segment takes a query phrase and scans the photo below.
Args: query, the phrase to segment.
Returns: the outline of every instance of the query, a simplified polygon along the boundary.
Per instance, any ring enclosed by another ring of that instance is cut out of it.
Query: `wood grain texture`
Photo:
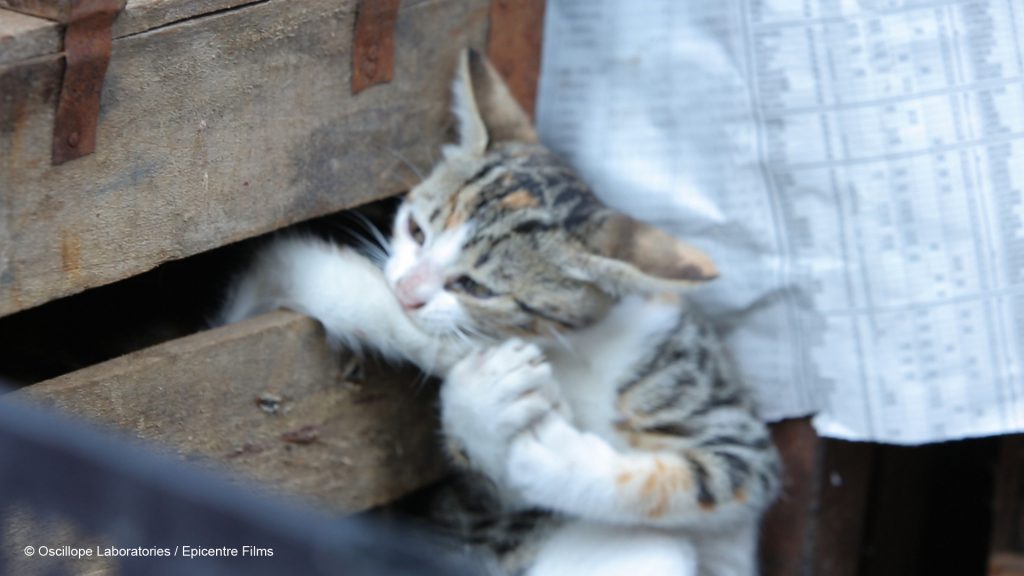
[[[394,27],[400,5],[399,0],[359,0],[357,11],[352,52],[352,93],[356,94],[373,85],[390,82],[394,72]]]
[[[989,575],[997,575],[1024,574],[1024,435],[1012,435],[1001,438],[995,477],[992,526],[990,541],[990,556]]]
[[[266,0],[129,0],[113,26],[113,37],[118,38],[135,34],[163,26],[206,15],[259,2]],[[70,17],[70,0],[0,0],[0,15],[0,35],[4,32],[5,22],[13,14],[24,18],[45,19],[58,39],[57,43],[38,44],[33,51],[10,52],[6,50],[0,51],[0,64],[15,62],[31,57],[59,52],[61,48],[58,22],[66,22]],[[32,31],[14,29],[18,36],[29,35]],[[4,44],[0,43],[0,48],[5,48]]]
[[[8,10],[0,9],[0,66],[42,55],[52,54],[60,51],[62,47],[62,38],[60,25],[52,21]]]
[[[767,576],[791,576],[807,574],[811,553],[810,549],[813,505],[818,466],[819,439],[808,417],[773,422],[771,429],[773,440],[779,450],[783,464],[783,482],[780,497],[766,515],[761,529],[761,543],[762,575]]]
[[[114,24],[113,33],[114,38],[124,37],[170,24],[233,8],[237,8],[265,0],[129,0],[125,9]]]
[[[57,21],[66,22],[70,18],[72,5],[75,0],[0,0],[0,7],[39,17]]]
[[[546,0],[492,0],[490,12],[490,28],[488,40],[488,55],[495,67],[506,80],[513,95],[532,119],[534,115],[543,43],[543,25]]]
[[[817,503],[815,541],[812,552],[814,557],[814,575],[819,576],[858,576],[864,551],[864,535],[866,518],[869,513],[871,482],[875,445],[866,443],[825,440],[823,444],[823,454]]]
[[[1024,554],[1017,554],[1005,552],[994,553],[991,559],[987,573],[989,576],[1024,576]]]
[[[395,72],[393,81],[351,96],[349,71],[355,0],[270,0],[117,39],[103,91],[96,153],[58,167],[49,166],[53,118],[62,66],[59,55],[0,69],[4,105],[0,113],[0,261],[0,316],[137,274],[159,264],[402,191],[415,180],[401,157],[420,167],[428,167],[449,126],[449,84],[457,54],[464,45],[483,46],[487,22],[475,16],[488,5],[485,0],[403,3],[395,30]]]
[[[203,458],[207,463],[346,513],[382,504],[440,477],[445,467],[436,445],[435,386],[415,385],[416,371],[387,369],[371,364],[360,384],[346,377],[345,361],[327,347],[321,328],[312,320],[291,312],[277,312],[254,319],[186,337],[22,389],[12,395],[122,429],[186,458]]]

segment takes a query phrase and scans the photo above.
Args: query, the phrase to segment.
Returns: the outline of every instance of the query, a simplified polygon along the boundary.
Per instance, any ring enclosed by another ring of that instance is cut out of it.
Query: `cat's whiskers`
[[[429,348],[429,354],[424,356],[424,361],[420,367],[421,369],[420,378],[417,380],[424,383],[430,375],[435,373],[440,353],[440,346],[436,343]]]
[[[426,384],[431,377],[431,373],[425,370],[421,369],[417,375],[412,382],[412,386],[415,393],[420,393],[424,388]]]
[[[474,340],[470,343],[475,347],[481,344],[488,345],[494,345],[500,342],[501,339],[486,333],[480,329],[472,326],[465,325],[460,328],[469,336]]]
[[[348,220],[357,224],[363,231],[358,231],[350,227],[344,227],[339,224],[331,221],[331,225],[343,231],[351,238],[356,248],[379,268],[383,268],[386,262],[391,256],[391,243],[365,215],[357,212],[351,212],[343,214]]]
[[[360,252],[364,253],[377,267],[383,268],[390,255],[379,246],[364,238],[359,238],[358,241]]]
[[[456,325],[455,325],[452,332],[456,337],[468,346],[472,345],[471,337],[466,328]]]
[[[553,341],[569,352],[574,355],[578,355],[577,350],[569,339],[561,332],[554,327],[549,325],[547,327],[552,336]]]
[[[393,156],[400,161],[407,167],[418,177],[421,182],[425,177],[424,172],[404,156],[398,152],[392,149],[386,150]]]
[[[353,219],[362,226],[367,233],[371,236],[374,243],[374,247],[386,256],[390,256],[392,250],[390,241],[370,219],[363,214],[358,212],[349,213]],[[369,242],[371,238],[361,238]]]

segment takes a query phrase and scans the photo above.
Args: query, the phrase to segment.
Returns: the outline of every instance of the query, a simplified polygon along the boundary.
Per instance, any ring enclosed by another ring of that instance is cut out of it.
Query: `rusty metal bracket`
[[[52,164],[57,165],[90,154],[95,150],[97,129],[103,83],[112,50],[112,25],[119,12],[125,7],[126,0],[72,0],[64,37],[65,69],[55,120],[52,150]]]
[[[360,0],[357,8],[352,53],[352,93],[356,94],[373,85],[390,82],[393,77],[394,59],[394,29],[400,4],[399,0]]]

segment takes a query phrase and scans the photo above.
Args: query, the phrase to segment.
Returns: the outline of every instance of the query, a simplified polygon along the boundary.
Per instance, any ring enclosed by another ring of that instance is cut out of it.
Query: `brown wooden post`
[[[991,544],[988,572],[989,576],[1024,576],[1024,505],[1024,435],[1005,436],[1001,441],[996,473]]]
[[[772,435],[783,461],[784,476],[781,496],[765,518],[762,528],[761,551],[763,576],[794,576],[806,573],[806,564],[808,557],[808,541],[818,457],[819,441],[808,417],[779,421],[772,425]]]
[[[530,116],[534,116],[543,41],[543,27],[546,0],[491,0],[490,25],[488,41],[488,56],[494,66],[506,81],[512,93]]]
[[[870,486],[876,445],[868,443],[824,440],[820,449],[822,455],[815,501],[813,555],[814,576],[856,576],[861,573],[861,560],[865,526],[865,513],[869,504]]]

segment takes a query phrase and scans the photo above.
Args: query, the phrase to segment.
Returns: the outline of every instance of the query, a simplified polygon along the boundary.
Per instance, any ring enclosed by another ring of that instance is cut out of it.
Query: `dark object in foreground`
[[[89,427],[18,403],[0,401],[0,490],[4,505],[17,505],[35,515],[59,515],[118,548],[175,548],[179,546],[238,549],[239,557],[185,558],[179,550],[176,557],[117,558],[118,573],[126,575],[223,574],[306,574],[459,576],[477,573],[419,540],[414,533],[353,519],[339,520],[297,507],[282,504],[235,487],[213,475],[151,453],[138,446]],[[23,550],[12,550],[13,542],[3,542],[4,531],[0,529],[0,574],[14,573],[11,567],[45,559],[23,557]],[[273,550],[273,557],[240,557],[244,545]],[[30,544],[53,548],[76,543],[53,541]],[[0,525],[5,524],[8,507],[0,507]]]

